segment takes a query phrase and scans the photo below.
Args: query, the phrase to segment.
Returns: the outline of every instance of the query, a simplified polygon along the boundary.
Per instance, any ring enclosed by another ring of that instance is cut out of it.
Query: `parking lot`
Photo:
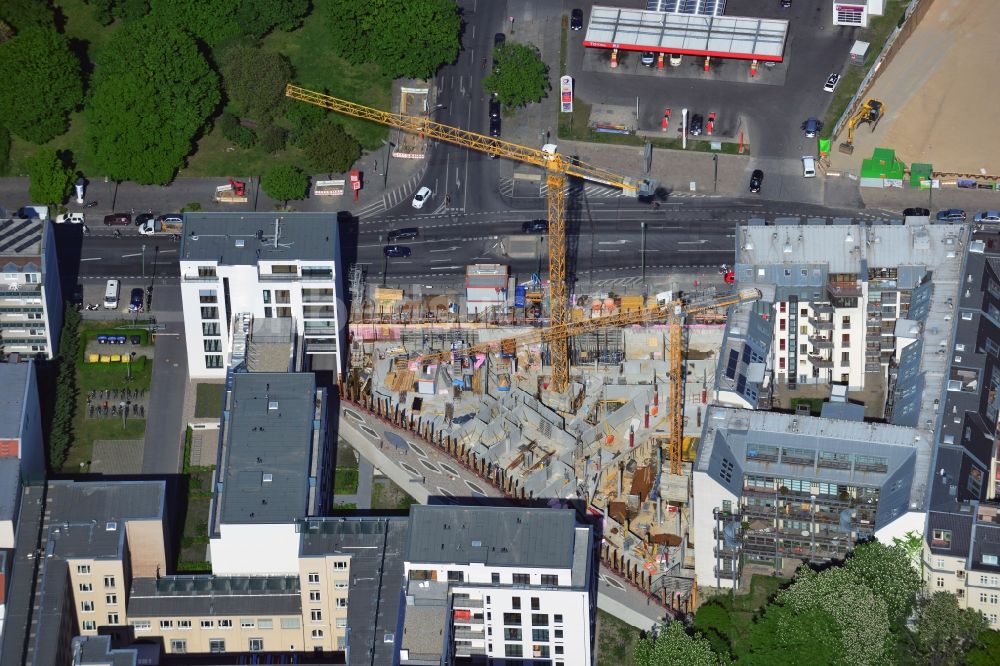
[[[776,198],[797,196],[804,200],[817,200],[821,195],[820,179],[803,180],[798,157],[817,152],[815,139],[807,139],[800,126],[808,117],[822,118],[831,96],[821,90],[829,73],[845,68],[857,30],[832,25],[829,0],[794,0],[790,9],[781,9],[777,1],[727,0],[726,16],[781,18],[789,21],[783,62],[771,68],[761,65],[751,78],[749,61],[712,59],[709,73],[703,70],[704,58],[684,55],[680,67],[642,67],[639,52],[621,52],[620,67],[610,69],[610,50],[582,47],[584,31],[570,34],[567,58],[568,73],[575,77],[575,95],[590,104],[636,105],[638,98],[639,130],[660,130],[665,108],[672,109],[670,136],[677,136],[680,109],[706,116],[716,112],[716,135],[734,139],[741,128],[753,154],[746,173],[761,167],[766,173],[762,194]],[[585,8],[585,20],[589,20],[590,5]]]

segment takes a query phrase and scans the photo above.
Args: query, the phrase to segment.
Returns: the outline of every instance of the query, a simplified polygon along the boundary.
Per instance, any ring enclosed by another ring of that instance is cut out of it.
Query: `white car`
[[[834,92],[839,82],[841,75],[836,73],[832,73],[828,78],[823,88],[824,91],[830,93]]]
[[[803,176],[805,178],[814,178],[816,175],[816,168],[814,156],[802,156]]]
[[[432,196],[432,192],[429,187],[423,186],[417,192],[414,196],[412,202],[413,209],[422,209],[427,200]]]
[[[58,215],[54,220],[56,224],[85,224],[85,217],[83,213],[75,212]]]
[[[984,211],[976,214],[974,218],[974,222],[1000,222],[1000,211]]]

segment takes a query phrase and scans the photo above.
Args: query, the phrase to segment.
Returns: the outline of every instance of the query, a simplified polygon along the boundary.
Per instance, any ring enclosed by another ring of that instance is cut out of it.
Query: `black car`
[[[904,217],[928,217],[930,213],[929,209],[916,207],[914,208],[910,208],[904,209],[902,213]]]
[[[752,172],[750,181],[749,190],[752,193],[757,193],[760,191],[764,175],[762,170],[757,169]]]
[[[143,299],[144,293],[142,288],[133,288],[130,293],[129,312],[141,312],[143,309]]]
[[[406,246],[394,245],[387,245],[384,249],[384,253],[386,257],[397,258],[402,258],[409,257],[411,253],[410,248]]]
[[[497,53],[497,49],[505,43],[506,37],[504,33],[496,33],[494,36],[494,40],[493,57],[492,64],[495,72],[498,67]]]
[[[151,213],[143,213],[135,216],[134,221],[135,226],[141,226],[147,222],[155,219],[155,215]]]
[[[583,25],[583,14],[582,9],[576,8],[571,11],[571,17],[570,26],[572,30],[577,31],[582,29]]]
[[[489,103],[489,114],[490,118],[500,118],[501,105],[498,99],[491,97]]]
[[[419,233],[418,228],[404,228],[402,229],[393,230],[388,233],[388,240],[390,243],[394,243],[400,240],[408,240],[417,238]]]
[[[522,232],[526,234],[547,234],[548,230],[548,224],[547,220],[539,219],[527,221],[522,224]]]
[[[131,224],[131,215],[127,213],[115,213],[104,216],[104,225],[108,226],[129,225]]]
[[[792,1],[793,0],[780,0],[780,6],[783,8],[790,8]]]
[[[501,119],[498,117],[491,117],[490,122],[489,133],[491,137],[500,137],[501,131]]]
[[[698,136],[702,134],[703,130],[703,116],[694,113],[691,117],[689,125],[689,134],[692,136]]]

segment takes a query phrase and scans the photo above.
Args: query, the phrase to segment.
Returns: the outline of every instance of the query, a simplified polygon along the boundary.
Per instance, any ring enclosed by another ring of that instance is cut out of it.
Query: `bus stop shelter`
[[[617,67],[617,51],[622,50],[705,57],[705,70],[708,70],[710,58],[725,58],[751,61],[751,73],[755,75],[758,61],[782,62],[788,29],[788,20],[679,13],[600,6],[593,6],[583,43],[586,47],[612,49],[612,67]]]

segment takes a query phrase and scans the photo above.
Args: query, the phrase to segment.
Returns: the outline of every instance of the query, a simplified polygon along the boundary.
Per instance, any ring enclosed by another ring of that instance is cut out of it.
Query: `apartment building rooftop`
[[[410,535],[406,560],[412,563],[481,563],[489,566],[506,567],[538,567],[571,569],[574,563],[575,539],[575,513],[571,510],[539,509],[508,507],[415,506],[410,511]]]
[[[220,453],[223,485],[220,495],[221,522],[231,524],[266,523],[289,523],[304,518],[307,511],[313,447],[316,389],[315,376],[310,373],[239,373],[234,375],[232,393],[228,407],[230,415],[225,424],[224,445]]]
[[[184,214],[184,230],[180,251],[180,261],[211,261],[223,265],[256,265],[258,261],[304,260],[309,261],[333,260],[339,240],[336,213],[190,212]]]
[[[30,363],[0,363],[0,386],[6,387],[4,391],[0,392],[0,414],[5,415],[0,420],[0,438],[4,439],[17,438],[21,436],[20,428],[22,424],[21,415],[25,407],[26,398],[25,394],[28,388],[28,374],[34,371],[34,365]]]
[[[111,636],[81,636],[73,638],[73,649],[74,657],[73,666],[136,666],[139,662],[139,653],[135,648],[117,649],[111,649]]]
[[[29,259],[33,257],[37,258],[41,255],[45,221],[37,218],[29,219],[0,219],[0,264],[7,273],[8,265],[12,263],[19,269],[24,267],[23,261],[17,261],[17,258]]]
[[[286,615],[301,615],[301,590],[298,576],[178,576],[154,578],[137,578],[133,580],[130,592],[128,610],[131,617],[223,616],[267,614]]]
[[[21,486],[21,462],[18,457],[9,456],[0,458],[0,520],[16,522]]]
[[[740,494],[744,474],[786,475],[791,478],[801,477],[806,469],[808,476],[820,476],[831,483],[883,486],[893,477],[902,481],[898,489],[883,491],[877,510],[887,523],[888,517],[923,508],[924,477],[916,477],[917,470],[929,463],[918,464],[918,460],[931,457],[929,434],[912,428],[888,424],[726,408],[713,406],[706,412],[704,436],[694,469],[707,474],[736,494]]]

